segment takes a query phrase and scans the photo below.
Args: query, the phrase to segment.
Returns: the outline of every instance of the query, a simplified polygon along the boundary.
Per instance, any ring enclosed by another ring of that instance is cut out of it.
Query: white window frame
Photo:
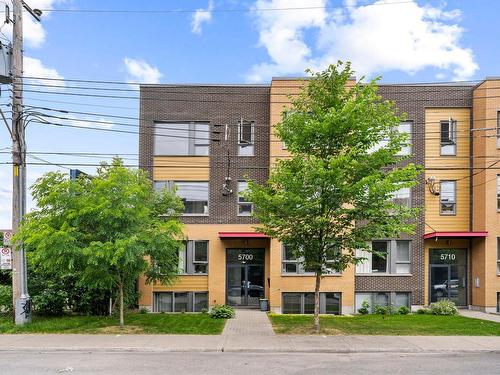
[[[413,147],[412,148],[413,138],[412,134],[413,128],[413,121],[402,121],[398,126],[398,132],[408,134],[408,138],[407,142],[400,150],[396,155],[401,156],[411,155]],[[407,126],[409,126],[409,130],[404,130],[402,129]]]
[[[210,205],[209,198],[210,198],[209,183],[208,181],[173,181],[173,186],[176,187],[180,184],[200,184],[201,187],[201,184],[206,184],[207,190],[207,198],[206,203],[207,201],[205,212],[201,213],[191,213],[185,212],[181,215],[184,216],[208,216],[209,214],[209,209]],[[186,199],[184,198],[180,197],[182,198],[180,199]]]
[[[175,311],[176,309],[175,302],[176,298],[176,294],[187,294],[187,308],[185,312],[190,312],[188,313],[197,312],[202,312],[200,311],[196,311],[195,307],[196,299],[196,294],[206,294],[207,298],[207,309],[209,304],[209,295],[208,291],[186,291],[180,290],[182,291],[171,291],[153,292],[153,312],[160,312],[158,308],[158,303],[157,299],[159,294],[169,294],[171,299],[171,311],[161,311],[168,313],[174,313],[178,314],[183,312],[181,311]]]
[[[412,194],[411,188],[407,187],[402,187],[404,188],[401,188],[396,191],[392,192],[392,200],[395,201],[398,199],[405,200],[407,199],[407,204],[404,206],[411,207]],[[404,195],[404,197],[398,197],[399,194],[399,196]]]
[[[444,180],[440,181],[440,196],[439,207],[440,215],[445,216],[455,216],[457,213],[457,181],[455,180]],[[449,201],[447,197],[445,201],[443,198],[443,185],[446,186],[453,186],[453,200]],[[447,212],[448,211],[443,211],[443,205],[446,205],[444,204],[449,205],[451,204],[453,208],[453,211]]]
[[[496,139],[497,148],[500,148],[500,111],[497,111],[497,128],[496,126],[497,141]]]
[[[395,306],[397,307],[402,306],[411,307],[411,292],[397,291],[399,292],[389,292],[383,291],[379,292],[370,291],[366,292],[355,292],[355,313],[358,313],[359,308],[361,308],[363,301],[367,301],[369,304],[369,312],[372,313],[374,312],[374,307],[378,305],[379,306]],[[407,299],[408,303],[405,305],[400,305],[398,306],[394,303],[396,302],[397,294],[403,294],[407,295]],[[375,303],[377,295],[384,295],[387,299],[387,304],[379,304]]]
[[[449,120],[440,120],[440,155],[445,156],[456,156],[457,152],[457,136],[458,122],[455,120],[450,118]],[[448,140],[443,143],[443,128],[442,130],[444,124],[448,124]],[[448,147],[452,145],[454,147]]]
[[[497,212],[500,212],[500,175],[497,175]]]
[[[412,269],[412,241],[403,239],[389,239],[387,240],[373,240],[371,246],[373,246],[373,242],[385,242],[387,250],[386,265],[386,272],[373,272],[372,266],[374,254],[370,251],[356,250],[356,257],[365,259],[366,260],[356,265],[356,274],[359,275],[373,276],[380,275],[392,275],[407,276],[411,275]],[[408,251],[409,253],[408,260],[398,260],[398,244],[403,243],[403,242],[408,243]],[[398,272],[398,265],[406,265],[409,264],[409,272]]]
[[[187,241],[183,241],[183,246],[180,247],[179,252],[179,275],[207,275],[209,268],[209,240],[189,240]],[[195,259],[196,253],[196,243],[206,243],[207,253],[207,261],[200,261]],[[206,272],[196,272],[196,265],[206,265]],[[181,269],[181,259],[183,259],[183,266]]]
[[[161,122],[159,121],[154,123],[154,129],[153,156],[208,156],[210,151],[210,122],[196,122],[192,121],[188,122]],[[158,148],[161,147],[161,140],[165,138],[173,142],[186,140],[188,149],[186,153],[171,153],[159,152]],[[172,130],[176,127],[181,125],[185,127],[178,130]],[[203,126],[206,129],[198,129]],[[185,134],[174,134],[177,132]]]
[[[282,267],[281,265],[282,272],[281,272],[283,276],[290,275],[295,275],[312,276],[316,273],[306,271],[303,262],[304,262],[303,258],[286,259],[286,245],[281,243],[281,254],[282,254],[281,258],[282,262],[281,261]],[[323,271],[323,276],[330,276],[328,275],[338,276],[342,273],[329,268]],[[286,264],[292,264],[296,265],[296,272],[286,272]],[[334,261],[326,261],[329,263]]]
[[[326,308],[327,310],[326,301],[327,294],[338,294],[338,299],[339,303],[338,308],[338,314],[328,314],[331,315],[341,315],[342,307],[342,292],[320,292],[320,314],[326,314]],[[314,296],[314,291],[310,292],[301,292],[287,291],[280,294],[282,294],[281,298],[282,302],[282,311],[284,314],[288,314],[284,312],[285,302],[285,298],[287,294],[300,294],[300,314],[305,314],[305,295],[307,294],[311,295],[312,293]]]
[[[238,156],[254,156],[255,150],[255,122],[241,118],[238,127]],[[250,140],[242,139],[244,134],[243,129],[244,126],[250,126]]]
[[[244,197],[240,194],[248,190],[248,182],[244,180],[238,180],[237,183],[237,188],[238,192],[237,197],[237,216],[252,216],[254,207],[252,202],[244,201]],[[239,209],[243,206],[248,206],[246,205],[250,205],[250,212],[248,213],[242,213]],[[243,185],[246,187],[242,188],[242,186]]]

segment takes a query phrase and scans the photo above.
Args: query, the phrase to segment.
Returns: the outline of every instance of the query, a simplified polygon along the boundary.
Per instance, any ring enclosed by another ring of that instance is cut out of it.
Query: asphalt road
[[[410,354],[383,353],[355,354],[310,354],[292,353],[286,354],[270,353],[266,354],[246,353],[199,353],[103,352],[7,352],[0,352],[0,374],[5,375],[86,374],[154,375],[159,374],[165,375],[204,374],[230,375],[305,374],[311,375],[324,374],[385,374],[447,374],[460,375],[500,374],[500,353],[478,353],[470,354],[452,353]]]

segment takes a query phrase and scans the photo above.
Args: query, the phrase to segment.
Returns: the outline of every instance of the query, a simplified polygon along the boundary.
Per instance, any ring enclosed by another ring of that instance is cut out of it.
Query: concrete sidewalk
[[[186,335],[79,335],[71,334],[51,335],[31,335],[0,335],[0,351],[34,351],[38,352],[53,351],[87,351],[92,352],[99,351],[106,352],[113,351],[136,352],[258,352],[325,353],[393,353],[468,352],[500,352],[500,337],[494,336],[487,337],[467,336],[308,336],[290,335],[256,336],[220,335],[216,336]]]

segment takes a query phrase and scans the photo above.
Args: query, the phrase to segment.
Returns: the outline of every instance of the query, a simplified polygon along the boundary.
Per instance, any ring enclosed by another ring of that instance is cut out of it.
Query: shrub
[[[143,307],[139,309],[139,313],[142,314],[147,314],[149,311],[147,308]]]
[[[68,296],[66,291],[60,289],[58,286],[51,282],[48,282],[45,289],[41,291],[36,295],[32,296],[33,308],[34,312],[41,315],[58,316],[63,315],[64,312],[67,306]]]
[[[389,307],[387,306],[375,305],[374,308],[374,313],[378,315],[385,315],[390,314]]]
[[[401,315],[405,315],[409,314],[410,310],[407,306],[400,306],[397,311],[398,314]]]
[[[430,312],[435,315],[456,315],[458,314],[458,310],[454,302],[453,302],[449,300],[443,300],[437,302],[431,303],[430,307]]]
[[[226,305],[215,305],[211,310],[209,314],[212,318],[217,319],[229,319],[234,317],[235,313],[234,309],[230,306]]]
[[[358,310],[358,313],[364,315],[368,314],[369,312],[370,304],[366,300],[362,302],[361,306]]]
[[[206,308],[202,308],[200,312],[203,314],[207,314],[208,313],[208,309]]]
[[[8,285],[0,285],[0,314],[8,315],[12,313],[13,309],[12,300],[12,287]]]
[[[417,310],[417,314],[422,314],[420,315],[427,314],[429,313],[428,309],[422,308],[421,308]]]

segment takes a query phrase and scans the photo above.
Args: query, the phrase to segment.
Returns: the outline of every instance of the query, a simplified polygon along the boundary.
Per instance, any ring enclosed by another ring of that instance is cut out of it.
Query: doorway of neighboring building
[[[237,307],[259,307],[259,298],[264,298],[265,281],[264,264],[265,249],[226,249],[226,304]]]

